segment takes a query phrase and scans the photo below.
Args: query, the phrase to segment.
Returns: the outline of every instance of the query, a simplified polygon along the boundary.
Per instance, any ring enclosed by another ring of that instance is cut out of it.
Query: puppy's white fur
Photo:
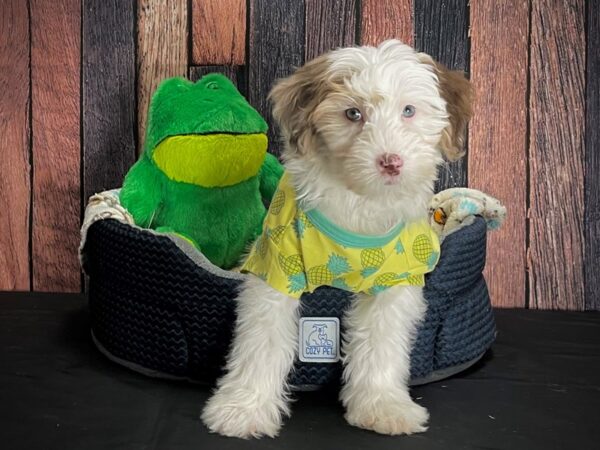
[[[285,146],[283,157],[300,201],[305,209],[317,208],[336,224],[350,231],[370,235],[384,234],[398,224],[425,218],[439,164],[443,161],[439,148],[446,132],[449,137],[455,132],[443,93],[440,68],[428,57],[393,39],[378,46],[339,49],[309,63],[287,79],[282,80],[273,88],[274,114],[282,129]],[[350,424],[385,434],[409,434],[426,430],[428,411],[411,400],[407,387],[410,371],[410,355],[416,328],[426,311],[421,287],[396,285],[373,298],[360,293],[345,318],[344,355],[344,385],[340,395]],[[286,381],[297,351],[297,326],[299,302],[280,293],[257,278],[250,278],[244,285],[238,298],[238,320],[225,374],[203,412],[202,419],[212,432],[244,438],[277,435],[284,416],[289,415],[289,393]],[[384,176],[376,162],[384,154],[398,154],[404,162],[399,177]],[[362,121],[352,122],[344,115],[348,108],[358,108],[362,114]],[[403,117],[405,105],[413,105],[417,111],[413,118]]]
[[[211,430],[229,436],[244,438],[266,436],[274,437],[278,433],[283,417],[290,415],[288,392],[285,382],[297,352],[297,329],[299,302],[288,297],[265,284],[262,280],[253,277],[245,282],[237,299],[237,321],[231,350],[227,360],[227,373],[219,380],[217,391],[207,404],[201,417]]]

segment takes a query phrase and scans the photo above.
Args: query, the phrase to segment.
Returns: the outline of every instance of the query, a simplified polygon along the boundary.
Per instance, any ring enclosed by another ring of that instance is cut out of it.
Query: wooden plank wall
[[[152,94],[162,79],[175,76],[186,77],[188,64],[188,29],[189,25],[187,0],[172,0],[167,2],[154,0],[138,0],[137,21],[138,31],[137,35],[138,103],[138,133],[140,144],[137,151],[141,152],[145,136],[146,120],[148,108]]]
[[[31,286],[30,273],[30,222],[31,190],[30,133],[30,91],[29,14],[27,1],[21,0],[11,0],[4,3],[0,11],[0,91],[0,168],[0,290],[29,290]]]
[[[530,306],[535,308],[572,309],[584,309],[583,245],[584,121],[585,71],[584,0],[538,0],[532,3],[531,17],[530,108],[530,139],[529,143],[530,187],[529,264]],[[564,63],[564,55],[570,55],[569,64]]]
[[[496,304],[509,307],[524,307],[526,303],[526,260],[527,170],[526,165],[528,122],[527,112],[528,22],[528,5],[520,0],[510,0],[500,4],[491,1],[473,2],[470,9],[471,29],[471,75],[476,91],[476,100],[473,119],[470,124],[468,161],[468,185],[501,198],[510,213],[502,229],[489,235],[486,274],[491,295],[496,299]],[[500,77],[488,75],[500,72],[505,75]]]
[[[267,0],[250,0],[248,39],[248,86],[252,87],[248,92],[248,101],[269,121],[269,151],[276,155],[280,154],[280,148],[277,128],[272,120],[267,99],[267,95],[274,81],[290,74],[294,68],[302,65],[304,61],[305,23],[305,0],[282,0],[275,2]]]
[[[600,296],[598,292],[600,284],[600,245],[599,239],[600,235],[600,189],[598,179],[600,175],[600,46],[600,1],[589,1],[587,5],[587,40],[586,107],[585,177],[585,196],[584,200],[585,216],[585,228],[584,232],[585,252],[584,256],[585,274],[585,308],[589,310],[600,310]]]
[[[307,61],[335,48],[354,45],[357,41],[357,0],[306,0],[305,13],[305,30],[310,30],[305,35],[305,47],[304,56]]]
[[[193,0],[191,13],[192,21],[192,63],[195,65],[189,68],[189,78],[195,82],[204,75],[213,72],[219,72],[229,77],[243,94],[247,95],[246,84],[247,74],[245,65],[246,61],[246,39],[247,5],[245,0],[197,0]]]
[[[241,65],[245,64],[246,48],[246,0],[192,0],[192,59],[194,65]]]
[[[469,59],[470,55],[468,34],[469,18],[468,0],[450,0],[443,2],[436,0],[414,0],[414,26],[415,38],[414,45],[417,50],[427,53],[450,69],[469,73]],[[456,162],[446,163],[441,169],[437,186],[438,190],[459,186],[467,186],[467,158],[463,158]]]
[[[79,0],[67,0],[59,2],[52,0],[30,0],[31,33],[31,74],[33,191],[32,202],[32,289],[36,291],[51,291],[80,292],[81,281],[77,251],[79,244],[78,232],[80,224],[80,67],[81,10]]]
[[[132,1],[125,4],[119,0],[86,0],[83,10],[82,39],[82,142],[83,146],[82,205],[94,193],[113,188],[118,187],[122,181],[123,175],[136,160],[137,128],[136,82],[136,13]],[[111,52],[104,51],[107,47]]]
[[[413,0],[397,0],[393,1],[371,0],[362,0],[361,5],[361,28],[360,43],[366,45],[376,45],[382,40],[393,38],[399,39],[407,44],[412,45],[414,40],[413,25]]]
[[[197,79],[213,70],[227,74],[270,123],[270,151],[279,154],[278,134],[270,115],[267,94],[275,79],[288,75],[296,67],[334,47],[358,44],[374,44],[394,36],[429,54],[452,69],[464,71],[473,83],[477,94],[475,113],[469,127],[467,158],[442,168],[438,187],[471,186],[499,197],[509,208],[508,220],[501,231],[489,234],[486,275],[495,306],[565,309],[600,309],[600,275],[600,194],[597,179],[600,174],[600,53],[600,14],[598,2],[579,0],[509,0],[505,2],[456,0],[278,0],[140,0],[131,3],[114,0],[67,0],[59,3],[46,0],[5,0],[0,6],[0,185],[0,290],[78,291],[82,288],[76,253],[79,225],[86,199],[95,192],[116,187],[143,147],[147,109],[153,91],[162,78],[177,75]]]

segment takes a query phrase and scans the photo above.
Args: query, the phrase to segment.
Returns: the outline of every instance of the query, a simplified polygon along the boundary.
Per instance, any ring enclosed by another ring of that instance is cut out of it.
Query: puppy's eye
[[[411,118],[415,115],[416,111],[416,108],[412,105],[406,105],[403,110],[402,112],[402,116],[406,118]]]
[[[345,114],[348,120],[355,122],[360,121],[362,118],[362,114],[359,109],[355,108],[350,108],[345,111]]]

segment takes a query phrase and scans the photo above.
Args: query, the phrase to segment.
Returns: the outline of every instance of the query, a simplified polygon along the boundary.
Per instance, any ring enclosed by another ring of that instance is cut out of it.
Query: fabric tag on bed
[[[336,317],[301,317],[299,323],[299,358],[301,362],[316,363],[334,363],[340,360],[340,330],[339,319]]]

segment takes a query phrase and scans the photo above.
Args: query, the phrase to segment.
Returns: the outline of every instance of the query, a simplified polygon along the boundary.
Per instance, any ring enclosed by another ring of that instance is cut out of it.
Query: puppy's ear
[[[310,139],[314,138],[316,133],[310,119],[312,113],[326,93],[327,79],[327,71],[329,64],[325,55],[312,60],[296,70],[293,74],[286,78],[278,80],[270,92],[269,99],[273,104],[273,116],[279,125],[284,136],[292,148],[303,153],[311,148]]]
[[[422,62],[431,65],[438,77],[440,94],[446,102],[449,124],[442,132],[442,136],[439,145],[446,158],[451,161],[455,161],[461,158],[465,153],[464,147],[467,124],[472,115],[474,98],[474,90],[471,83],[465,76],[463,72],[450,70],[440,63],[436,62],[427,54],[421,53],[419,56]]]

